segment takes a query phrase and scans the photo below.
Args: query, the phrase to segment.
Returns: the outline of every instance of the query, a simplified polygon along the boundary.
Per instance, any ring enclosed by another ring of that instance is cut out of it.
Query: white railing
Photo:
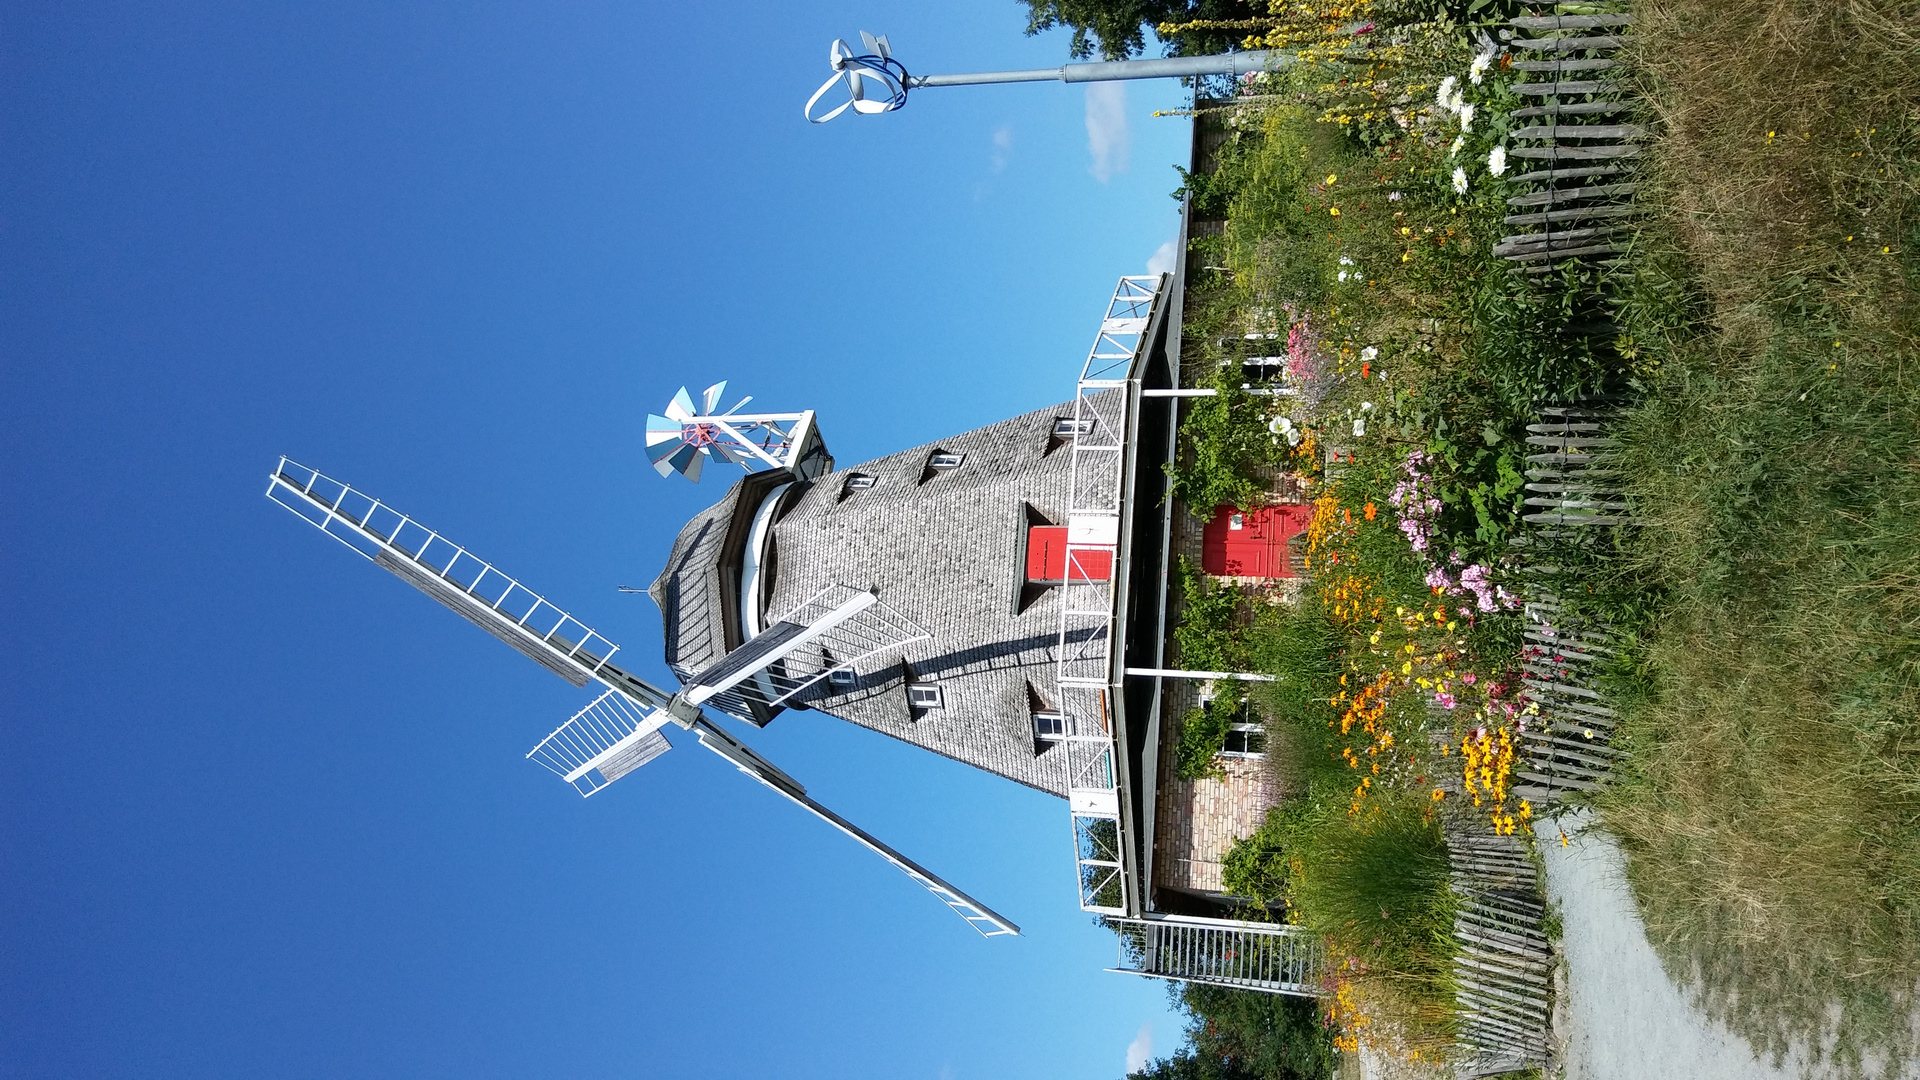
[[[1110,970],[1154,977],[1300,996],[1320,995],[1325,951],[1318,935],[1293,925],[1165,916],[1146,919],[1113,919],[1108,922],[1120,938],[1120,966]]]
[[[1115,741],[1107,692],[1113,681],[1112,647],[1118,550],[1125,466],[1129,376],[1137,354],[1148,346],[1147,331],[1166,276],[1121,277],[1077,383],[1068,479],[1066,569],[1060,595],[1060,619],[1056,653],[1056,680],[1065,722],[1062,741],[1067,760],[1070,813],[1081,908],[1092,912],[1125,913],[1126,902]]]

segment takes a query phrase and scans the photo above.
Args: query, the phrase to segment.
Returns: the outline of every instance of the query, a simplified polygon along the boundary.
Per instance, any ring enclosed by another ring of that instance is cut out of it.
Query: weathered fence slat
[[[1559,160],[1597,160],[1640,156],[1644,147],[1629,143],[1592,146],[1574,146],[1561,144],[1545,147],[1511,147],[1508,152],[1510,157],[1528,159]]]
[[[1507,205],[1514,207],[1537,206],[1602,198],[1631,193],[1640,186],[1634,181],[1581,187],[1550,189],[1507,198]]]
[[[1517,37],[1509,44],[1514,48],[1535,51],[1567,52],[1580,51],[1595,51],[1616,49],[1631,43],[1633,39],[1629,37],[1610,35],[1584,36],[1522,39]]]
[[[1613,84],[1602,81],[1563,81],[1514,84],[1513,88],[1514,92],[1523,96],[1546,97],[1571,96],[1600,93],[1612,88]]]
[[[1558,59],[1546,61],[1524,61],[1514,62],[1511,66],[1514,70],[1547,72],[1603,70],[1619,66],[1619,61],[1606,58],[1584,58],[1580,59]]]
[[[1628,13],[1617,14],[1529,16],[1510,19],[1508,25],[1521,30],[1584,29],[1601,27],[1631,25],[1632,19]]]
[[[1590,102],[1558,103],[1513,110],[1509,115],[1514,118],[1525,118],[1542,116],[1605,114],[1624,111],[1631,106],[1615,101],[1592,101]]]

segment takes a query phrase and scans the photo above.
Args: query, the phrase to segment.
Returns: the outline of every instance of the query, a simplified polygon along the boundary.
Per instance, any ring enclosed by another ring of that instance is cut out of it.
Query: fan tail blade
[[[685,387],[682,387],[677,393],[666,408],[666,415],[671,419],[684,422],[693,419],[695,415],[693,403]]]

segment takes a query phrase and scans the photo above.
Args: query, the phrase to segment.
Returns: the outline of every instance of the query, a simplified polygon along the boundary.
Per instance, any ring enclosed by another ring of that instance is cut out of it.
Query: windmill
[[[738,411],[753,399],[747,396],[724,412],[716,412],[727,384],[723,381],[707,388],[697,408],[683,386],[665,408],[666,415],[648,414],[645,439],[648,458],[663,478],[676,471],[697,483],[707,460],[713,456],[751,471],[757,466],[792,469],[799,478],[810,479],[826,471],[832,465],[810,410],[791,413],[742,414]]]
[[[928,636],[868,589],[836,584],[826,586],[669,694],[610,662],[619,647],[495,567],[387,505],[284,456],[272,474],[266,496],[581,689],[597,682],[605,691],[535,746],[528,755],[589,797],[672,748],[663,729],[676,725],[745,774],[802,807],[880,855],[947,905],[983,936],[1018,935],[1017,926],[812,798],[801,784],[705,716],[700,706],[722,695],[741,695],[770,707],[803,700],[833,673]],[[706,392],[704,413],[694,414],[683,390],[674,400],[690,422],[715,422],[735,439],[737,422],[772,423],[764,418],[735,416],[724,422],[711,415],[724,383]],[[808,445],[812,413],[788,415],[793,424],[784,454]]]

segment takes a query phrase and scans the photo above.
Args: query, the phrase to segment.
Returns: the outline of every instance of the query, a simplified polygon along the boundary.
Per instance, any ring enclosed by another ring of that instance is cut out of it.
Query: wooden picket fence
[[[1515,88],[1530,103],[1516,110],[1508,156],[1528,168],[1510,180],[1525,190],[1510,197],[1504,223],[1514,229],[1494,250],[1523,273],[1540,274],[1567,266],[1613,265],[1625,254],[1634,216],[1635,170],[1647,131],[1631,120],[1632,106],[1615,78],[1633,18],[1624,11],[1598,13],[1584,4],[1580,14],[1542,13],[1510,21],[1512,68],[1533,77]],[[1449,832],[1449,844],[1460,907],[1455,924],[1460,1077],[1482,1076],[1533,1065],[1552,1069],[1553,953],[1543,927],[1546,911],[1534,865],[1518,838]],[[1517,740],[1513,794],[1543,811],[1572,794],[1596,789],[1619,754],[1612,744],[1615,715],[1599,688],[1598,674],[1615,649],[1609,628],[1579,619],[1555,592],[1559,568],[1536,561],[1523,598],[1522,694],[1533,707]],[[1528,429],[1523,519],[1533,528],[1516,544],[1517,554],[1543,554],[1564,543],[1581,544],[1634,521],[1613,458],[1612,409],[1600,403],[1543,407]]]
[[[1520,840],[1454,827],[1448,836],[1452,883],[1459,905],[1454,924],[1455,951],[1454,970],[1460,1049],[1455,1062],[1458,1075],[1479,1076],[1548,1063],[1553,961],[1551,946],[1542,927],[1545,911],[1533,863]]]
[[[1494,251],[1529,273],[1543,273],[1568,262],[1606,261],[1620,256],[1635,210],[1633,168],[1647,131],[1640,124],[1619,122],[1632,108],[1610,76],[1622,63],[1614,53],[1630,39],[1622,35],[1631,25],[1631,15],[1622,12],[1609,14],[1554,14],[1517,18],[1509,22],[1516,34],[1507,47],[1518,56],[1511,68],[1534,75],[1539,80],[1516,84],[1518,94],[1542,102],[1513,111],[1513,119],[1534,121],[1513,130],[1509,157],[1536,167],[1512,177],[1510,182],[1532,189],[1507,200],[1511,213],[1502,220],[1517,231],[1499,242]]]

